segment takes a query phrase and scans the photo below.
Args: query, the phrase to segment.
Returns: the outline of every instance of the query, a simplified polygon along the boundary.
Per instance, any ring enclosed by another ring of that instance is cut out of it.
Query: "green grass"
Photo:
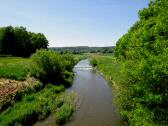
[[[46,118],[50,113],[54,113],[55,117],[55,122],[59,123],[63,123],[69,119],[73,112],[75,108],[74,103],[74,97],[68,96],[64,91],[64,86],[56,86],[49,84],[47,84],[44,89],[38,92],[29,90],[22,92],[20,92],[17,96],[21,97],[20,101],[16,101],[12,106],[8,106],[4,109],[2,111],[0,114],[0,126],[26,125],[33,124],[35,121]],[[29,74],[31,70],[31,66],[32,60],[29,58],[9,57],[0,57],[0,78],[8,78],[18,80],[24,80]],[[76,56],[76,60],[80,60],[82,56]],[[70,79],[66,77],[65,79]]]
[[[66,120],[70,118],[73,112],[73,110],[72,106],[71,106],[67,104],[63,105],[62,106],[55,114],[56,122],[60,124],[64,124],[66,121]]]
[[[117,83],[120,80],[121,76],[120,71],[121,73],[121,66],[117,61],[114,56],[110,55],[97,55],[95,54],[91,56],[91,60],[96,60],[97,66],[96,64],[96,68],[102,75],[103,73],[103,75],[107,80],[111,82],[114,81]]]
[[[21,101],[16,103],[13,107],[10,107],[1,113],[0,114],[0,126],[4,126],[23,125],[30,125],[39,120],[46,118],[50,113],[54,113],[55,117],[55,122],[59,123],[60,124],[65,123],[71,116],[75,108],[75,106],[76,94],[72,92],[71,94],[67,95],[64,91],[64,86],[56,86],[49,84],[45,86],[46,87],[37,93],[34,93],[30,95],[25,96]]]
[[[27,58],[13,57],[0,57],[0,78],[8,78],[18,80],[24,80],[27,76],[29,72],[30,64],[31,60]]]
[[[59,124],[63,124],[67,121],[69,120],[72,115],[73,111],[74,113],[76,102],[76,94],[73,92],[71,92],[71,94],[65,97],[64,95],[65,99],[64,97],[64,104],[59,108],[57,110],[54,115],[55,117],[56,122]]]
[[[23,100],[17,103],[12,107],[9,108],[0,114],[0,126],[10,126],[18,124],[22,124],[23,125],[29,123],[31,124],[31,122],[36,121],[36,120],[45,118],[50,112],[54,111],[60,103],[63,100],[57,100],[58,93],[59,95],[64,89],[64,87],[63,86],[59,86],[47,85],[44,89],[37,93],[29,95],[24,97]]]
[[[26,95],[29,95],[38,91],[42,89],[43,88],[43,84],[39,81],[36,80],[36,81],[33,82],[35,83],[31,83],[23,88],[24,89],[19,89],[16,93],[10,94],[5,94],[9,96],[8,97],[4,97],[0,99],[0,112],[1,112],[11,106],[12,106],[19,101],[23,99],[22,98]]]
[[[32,62],[30,58],[13,57],[12,57],[0,57],[0,78],[8,78],[18,80],[25,80],[28,75],[30,72],[31,62]],[[82,59],[86,58],[86,56],[84,55],[74,55],[74,58],[76,63],[80,61]]]

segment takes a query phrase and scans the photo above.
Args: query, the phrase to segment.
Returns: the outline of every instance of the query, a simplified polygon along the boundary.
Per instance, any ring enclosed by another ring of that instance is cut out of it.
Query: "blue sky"
[[[128,31],[129,27],[133,25],[138,19],[138,10],[148,6],[149,0],[1,0],[0,9],[0,27],[9,25],[16,26],[23,26],[27,28],[27,30],[34,32],[40,32],[44,33],[49,41],[49,46],[82,46],[111,46],[115,45],[117,40],[125,33]]]

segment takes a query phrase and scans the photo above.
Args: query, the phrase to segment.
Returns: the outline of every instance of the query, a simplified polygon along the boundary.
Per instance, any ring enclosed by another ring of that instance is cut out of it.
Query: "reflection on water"
[[[115,108],[113,104],[112,103],[112,99],[113,97],[111,89],[108,85],[106,80],[104,80],[104,78],[98,74],[92,71],[92,68],[88,60],[81,60],[74,68],[75,76],[74,81],[72,87],[67,90],[70,91],[74,90],[78,94],[79,98],[79,107],[75,113],[74,114],[72,118],[69,122],[64,125],[66,126],[121,126],[121,120],[117,113]],[[33,125],[36,126],[53,126],[53,123],[50,123],[53,121],[52,116],[50,116],[42,122],[37,125]]]

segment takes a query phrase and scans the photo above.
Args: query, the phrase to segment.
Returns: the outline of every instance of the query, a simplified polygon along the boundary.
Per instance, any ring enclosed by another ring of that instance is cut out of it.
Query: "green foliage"
[[[51,113],[53,113],[55,121],[60,124],[64,123],[69,119],[73,112],[75,108],[76,100],[76,94],[73,92],[69,93],[71,94],[67,94],[64,92],[64,86],[55,86],[51,84],[47,84],[45,88],[38,92],[37,93],[33,93],[29,95],[25,95],[23,99],[19,102],[18,102],[11,107],[5,110],[1,113],[0,114],[0,125],[3,126],[23,125],[31,125],[38,120],[44,119],[45,118]]]
[[[27,124],[31,125],[33,122],[39,119],[44,119],[49,113],[53,111],[52,109],[54,108],[55,110],[57,107],[57,98],[58,93],[64,90],[64,87],[62,86],[57,87],[50,84],[48,86],[39,92],[35,94],[28,95],[23,98],[23,100],[17,103],[12,107],[9,108],[0,114],[0,125],[3,126],[12,126],[18,124],[23,124],[21,125]]]
[[[44,35],[40,33],[35,33],[29,32],[23,27],[18,27],[6,26],[8,27],[4,27],[0,28],[0,55],[11,55],[16,56],[27,57],[29,56],[37,50],[35,49],[47,48],[48,44],[48,41]]]
[[[110,55],[92,55],[91,58],[91,62],[93,58],[94,59],[97,61],[97,65],[96,68],[107,80],[111,82],[110,84],[114,83],[111,81],[115,81],[117,84],[121,79],[122,78],[123,78],[120,72],[121,72],[121,68],[122,70],[120,63],[118,62],[117,61],[115,57]]]
[[[55,112],[54,117],[55,115],[55,119],[58,124],[63,124],[67,121],[69,120],[72,115],[73,111],[75,110],[76,102],[76,94],[73,92],[71,92],[68,96],[64,96],[64,98],[63,102],[60,107],[61,108],[58,108]]]
[[[64,65],[65,69],[66,70],[70,72],[72,71],[75,64],[75,62],[74,58],[72,54],[65,54],[61,55],[62,57],[62,61]]]
[[[0,112],[4,111],[6,109],[11,106],[12,106],[17,102],[21,100],[22,100],[23,97],[27,95],[29,95],[38,91],[42,89],[43,88],[43,84],[42,83],[38,81],[34,81],[33,83],[30,83],[26,85],[24,85],[25,87],[21,89],[18,89],[16,93],[10,94],[12,95],[7,94],[5,94],[9,96],[7,97],[1,98],[0,101]]]
[[[168,0],[157,0],[150,2],[149,7],[144,9],[139,12],[140,21],[136,22],[134,26],[121,38],[119,40],[116,47],[115,51],[115,55],[120,61],[124,66],[123,73],[126,77],[123,79],[123,83],[120,83],[121,90],[119,94],[118,101],[121,106],[122,111],[124,116],[128,119],[130,125],[135,126],[143,126],[150,125],[154,126],[156,125],[163,126],[168,124],[168,110],[166,106],[168,103],[168,68],[168,21]]]
[[[98,63],[97,64],[97,59],[96,58],[92,58],[91,61],[91,65],[92,63],[93,67],[96,67]]]
[[[73,110],[72,106],[65,104],[66,105],[62,105],[60,109],[59,108],[55,115],[56,121],[57,123],[62,124],[66,122],[66,120],[70,118],[73,112]]]
[[[75,62],[72,55],[66,54],[61,55],[56,53],[56,52],[49,50],[51,51],[44,50],[40,50],[33,54],[31,58],[33,62],[32,69],[31,71],[32,75],[44,82],[48,82],[57,83],[68,81],[69,79],[73,77],[72,69],[75,63]]]
[[[1,77],[5,78],[9,78],[19,80],[24,80],[27,76],[29,72],[30,68],[31,61],[29,61],[31,60],[26,58],[10,57],[0,57],[0,77],[3,78]]]
[[[80,60],[85,59],[89,58],[88,57],[88,55],[86,54],[74,54],[73,57],[74,55],[75,64],[77,64]]]

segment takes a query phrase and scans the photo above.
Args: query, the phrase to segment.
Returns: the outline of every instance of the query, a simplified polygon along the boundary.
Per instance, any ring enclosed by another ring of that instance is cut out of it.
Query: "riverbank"
[[[74,75],[72,70],[74,64],[78,62],[83,56],[77,56],[73,59],[71,55],[66,54],[62,55],[57,54],[51,51],[45,51],[39,53],[36,58],[34,55],[34,59],[30,58],[10,57],[0,57],[0,77],[1,79],[0,92],[4,97],[0,97],[0,111],[1,109],[0,118],[0,126],[25,125],[31,125],[39,120],[43,120],[51,114],[54,115],[54,123],[61,124],[65,123],[70,117],[75,109],[75,102],[76,97],[75,93],[70,94],[65,92],[65,88],[71,85],[73,80]],[[31,72],[33,62],[36,66],[35,61],[38,62],[38,68],[34,69],[36,73],[33,73],[34,78],[29,76],[33,76]],[[51,77],[57,74],[58,78],[56,80],[53,78],[43,78],[41,82],[41,77],[48,77],[48,73]],[[46,69],[46,74],[42,73],[38,73],[40,69],[44,71]],[[43,58],[42,59],[43,55],[48,55],[47,57],[48,59]],[[39,60],[46,60],[50,62],[41,61]],[[46,83],[51,81],[56,83]],[[60,70],[60,73],[59,73],[55,70]],[[39,64],[40,63],[49,63],[47,64]],[[51,69],[55,67],[57,69]],[[35,76],[39,74],[41,76]],[[45,82],[43,80],[45,79]]]
[[[122,90],[124,87],[124,74],[122,70],[122,64],[120,64],[114,56],[110,55],[104,55],[94,54],[90,56],[91,65],[92,64],[93,64],[95,71],[96,71],[102,75],[109,83],[108,83],[109,85],[112,89],[114,93],[113,102],[117,107],[118,111],[119,110],[121,116],[122,116],[123,122],[124,124],[122,125],[127,125],[127,120],[124,116],[123,112],[124,112],[121,107],[122,99],[126,97],[122,96]]]
[[[96,64],[94,65],[93,65],[95,70],[96,70],[104,77],[109,81],[109,85],[111,86],[114,85],[112,86],[117,86],[116,83],[119,83],[121,79],[120,80],[121,76],[121,72],[122,68],[120,67],[122,67],[119,62],[118,62],[114,56],[110,55],[102,55],[94,54],[90,56],[92,57],[90,59],[91,63],[91,64]],[[91,62],[96,62],[94,63]]]

